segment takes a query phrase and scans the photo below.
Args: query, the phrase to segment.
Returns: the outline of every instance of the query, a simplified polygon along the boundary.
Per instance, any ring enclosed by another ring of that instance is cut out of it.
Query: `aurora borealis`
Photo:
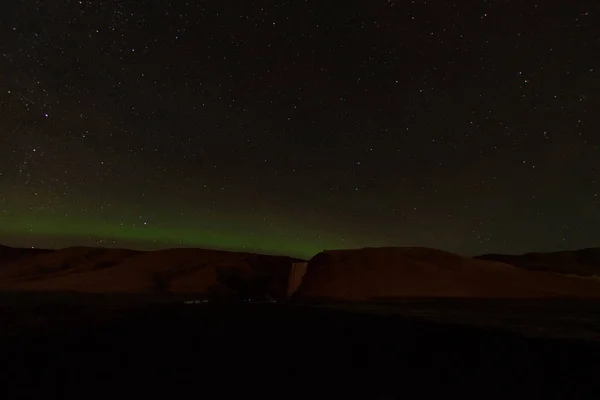
[[[597,246],[600,239],[600,116],[600,70],[597,8],[591,0],[566,5],[509,1],[480,1],[452,4],[444,1],[382,2],[347,1],[339,8],[320,1],[162,1],[10,1],[0,16],[0,243],[13,246],[58,247],[86,245],[152,249],[185,246],[246,250],[308,257],[324,249],[370,246],[428,246],[465,254],[547,251]]]
[[[297,229],[296,237],[286,238],[267,231],[251,230],[232,224],[228,216],[220,216],[212,220],[206,217],[202,218],[203,226],[197,227],[190,224],[180,223],[170,225],[162,224],[154,226],[145,221],[140,220],[130,224],[112,222],[108,220],[93,220],[89,218],[47,217],[26,224],[19,220],[11,220],[7,218],[2,229],[3,235],[15,237],[18,246],[28,239],[39,240],[53,247],[69,246],[73,243],[83,242],[105,247],[132,247],[136,248],[185,247],[200,246],[217,249],[233,249],[241,251],[258,251],[276,254],[291,254],[307,256],[320,251],[320,241],[328,243],[336,243],[340,246],[344,246],[344,239],[327,238]]]

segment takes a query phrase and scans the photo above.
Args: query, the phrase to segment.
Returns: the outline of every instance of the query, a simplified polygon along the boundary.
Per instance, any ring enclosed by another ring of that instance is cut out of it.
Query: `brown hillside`
[[[0,268],[5,264],[20,259],[44,253],[51,252],[52,250],[39,249],[31,248],[14,248],[0,245]]]
[[[173,249],[145,252],[128,250],[78,247],[74,247],[37,255],[7,263],[0,270],[0,290],[54,291],[63,290],[97,293],[163,293],[167,292],[182,293],[211,293],[216,292],[226,295],[242,294],[246,296],[258,296],[267,293],[276,296],[282,296],[286,294],[289,272],[294,259],[287,257],[269,256],[245,253],[197,249]]]
[[[110,267],[118,264],[127,258],[140,253],[135,251],[131,250],[96,248],[86,247],[74,247],[64,249],[44,252],[30,257],[22,258],[12,262],[5,263],[0,270],[0,281],[9,283],[12,282],[28,282],[43,281],[73,274],[78,274]]]
[[[521,270],[506,264],[464,257],[434,249],[414,248],[371,248],[322,252],[309,261],[307,273],[296,295],[301,298],[325,298],[345,300],[367,300],[375,298],[414,297],[545,297],[562,296],[585,297],[600,297],[600,281],[581,277],[569,277],[556,274]]]
[[[600,276],[600,248],[590,248],[574,251],[568,251],[541,253],[528,253],[520,255],[489,254],[473,257],[481,260],[496,261],[512,265],[519,268],[536,271],[543,271],[584,276]]]

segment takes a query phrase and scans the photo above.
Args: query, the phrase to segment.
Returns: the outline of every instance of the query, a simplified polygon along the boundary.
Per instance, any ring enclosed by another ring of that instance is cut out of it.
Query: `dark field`
[[[365,306],[276,304],[183,305],[183,298],[146,298],[129,296],[51,295],[1,294],[0,323],[3,328],[0,347],[2,398],[44,399],[87,398],[278,398],[378,399],[417,398],[426,395],[476,395],[482,398],[503,398],[510,395],[520,398],[596,398],[600,390],[600,343],[592,340],[600,309],[599,303],[554,301],[539,302],[465,301],[408,301]],[[540,332],[546,332],[552,327],[562,335],[538,335],[517,333],[526,324],[542,326]],[[534,336],[563,336],[558,338]]]

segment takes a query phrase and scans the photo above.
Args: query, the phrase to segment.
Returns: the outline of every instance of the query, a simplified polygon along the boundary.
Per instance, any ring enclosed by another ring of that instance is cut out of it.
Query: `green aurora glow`
[[[0,239],[5,242],[10,242],[10,237],[29,237],[35,247],[60,247],[80,244],[110,246],[113,242],[118,246],[124,244],[138,244],[133,247],[155,249],[170,247],[195,247],[289,255],[304,258],[309,258],[325,248],[338,248],[347,247],[347,243],[342,239],[300,230],[293,236],[282,234],[274,234],[265,230],[250,229],[251,223],[244,229],[229,223],[220,228],[216,218],[206,222],[205,227],[179,226],[154,226],[150,223],[144,224],[142,220],[134,224],[124,224],[108,220],[94,221],[87,218],[41,216],[26,219],[4,218],[0,227]]]

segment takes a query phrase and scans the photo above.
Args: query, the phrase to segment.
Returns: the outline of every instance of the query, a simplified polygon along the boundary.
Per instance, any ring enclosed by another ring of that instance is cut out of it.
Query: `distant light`
[[[49,116],[49,114],[45,113],[44,115],[47,119]]]

